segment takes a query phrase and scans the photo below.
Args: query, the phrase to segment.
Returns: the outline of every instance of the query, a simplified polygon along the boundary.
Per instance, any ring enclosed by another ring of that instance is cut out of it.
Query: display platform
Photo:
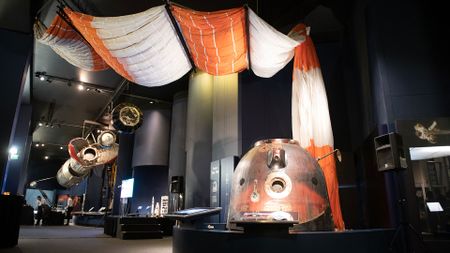
[[[131,217],[111,216],[107,216],[105,220],[104,233],[111,236],[116,237],[123,239],[154,239],[172,235],[172,228],[175,223],[173,220],[168,219],[164,217]]]
[[[42,225],[51,226],[60,226],[64,225],[64,221],[65,215],[63,212],[53,211],[54,210],[50,210],[46,212],[44,212],[42,221]]]
[[[393,229],[350,230],[342,232],[310,232],[292,233],[281,235],[266,234],[262,233],[256,234],[247,234],[237,231],[215,230],[184,228],[175,226],[173,229],[173,253],[187,253],[210,252],[220,253],[239,252],[271,253],[276,252],[291,252],[314,253],[334,252],[357,253],[382,253],[389,252],[388,248],[391,239],[394,233]]]
[[[88,226],[103,227],[104,225],[104,221],[105,213],[99,212],[72,212],[73,218],[73,222],[75,225]]]
[[[8,195],[0,195],[0,226],[2,230],[2,237],[0,241],[0,248],[4,248],[13,247],[17,245],[19,235],[21,210],[24,200],[22,196]]]

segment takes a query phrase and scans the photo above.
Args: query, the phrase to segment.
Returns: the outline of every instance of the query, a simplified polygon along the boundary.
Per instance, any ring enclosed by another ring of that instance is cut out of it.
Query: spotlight
[[[35,77],[39,78],[40,81],[45,81],[46,79],[46,72],[35,72]]]
[[[16,146],[12,146],[9,150],[9,159],[13,160],[17,160],[19,158],[19,154],[18,154],[19,152],[17,147]]]
[[[152,104],[155,102],[153,101],[148,102],[151,104]]]
[[[37,143],[36,142],[35,147],[39,147],[39,143]]]
[[[45,147],[45,144],[41,144],[42,147]]]
[[[79,84],[77,87],[79,91],[82,91],[86,88],[81,84]]]
[[[47,160],[49,159],[49,156],[44,156],[44,159]]]
[[[9,154],[12,156],[17,155],[18,151],[17,147],[13,146],[9,149]]]
[[[38,126],[43,126],[43,124],[44,123],[40,122],[39,121]]]
[[[101,130],[97,129],[97,133],[101,133]]]
[[[90,88],[86,88],[86,91],[90,91],[91,89]]]
[[[60,149],[61,150],[65,149],[61,146]]]

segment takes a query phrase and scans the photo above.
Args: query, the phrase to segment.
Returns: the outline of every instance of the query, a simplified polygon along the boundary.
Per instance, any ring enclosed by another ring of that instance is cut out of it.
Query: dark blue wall
[[[11,147],[15,146],[18,150],[18,159],[12,160],[13,159],[8,160],[6,168],[4,183],[2,191],[10,192],[12,194],[17,194],[21,195],[24,194],[24,187],[26,175],[27,169],[26,171],[31,145],[31,141],[32,137],[29,133],[31,120],[31,115],[32,111],[31,105],[21,105],[19,113],[13,140],[10,146]]]
[[[20,102],[20,96],[25,80],[26,70],[29,66],[33,39],[31,34],[27,34],[6,30],[0,29],[0,66],[2,77],[3,88],[0,97],[0,106],[2,109],[2,118],[0,126],[0,150],[3,150],[0,153],[0,188],[3,183],[4,173],[8,157],[8,153],[6,152],[9,148],[10,141],[13,134],[13,129],[14,123]],[[20,19],[20,14],[15,18]]]
[[[168,187],[168,183],[167,179],[168,175],[168,166],[141,166],[133,168],[134,187],[133,191],[133,195],[130,212],[136,212],[138,206],[142,206],[144,211],[145,207],[151,205],[152,196],[156,197],[155,198],[155,204],[161,201],[161,196],[168,195],[169,190]]]
[[[242,153],[245,154],[253,145],[258,140],[273,138],[291,138],[292,134],[291,125],[291,104],[292,62],[271,78],[259,78],[250,71],[245,71],[239,74],[239,106],[241,122]]]
[[[366,24],[373,102],[375,121],[379,134],[396,131],[395,124],[396,120],[446,117],[450,117],[450,93],[449,84],[450,76],[448,59],[450,56],[448,46],[448,40],[442,36],[442,32],[448,30],[448,26],[443,22],[448,16],[436,3],[423,1],[409,1],[405,0],[395,1],[370,1],[367,9]],[[401,218],[397,205],[397,199],[404,197],[408,200],[408,219],[414,226],[418,226],[418,211],[414,188],[413,176],[411,170],[406,170],[397,177],[392,173],[385,173],[386,187],[389,201],[391,224],[399,223]],[[398,185],[406,185],[398,190]]]
[[[444,62],[441,58],[449,57],[448,50],[441,46],[447,39],[440,36],[443,41],[437,44],[437,49],[435,47],[436,36],[433,32],[436,28],[443,25],[430,21],[436,13],[426,12],[427,4],[420,1],[373,1],[369,6],[367,14],[367,25],[368,43],[373,91],[377,119],[377,123],[381,125],[388,125],[388,130],[394,130],[393,123],[398,119],[412,119],[436,117],[450,117],[450,105],[449,72],[443,70],[445,65],[448,65],[448,59]],[[440,54],[434,51],[441,50]]]
[[[91,170],[89,177],[84,180],[87,180],[87,185],[85,199],[84,211],[87,211],[93,207],[95,208],[91,211],[96,211],[103,206],[102,200],[103,190],[102,188],[103,176],[104,167],[100,167],[95,169]]]
[[[32,181],[50,177],[55,177],[57,172],[65,161],[66,160],[47,160],[41,159],[43,160],[30,160],[28,165],[27,182],[26,187],[28,188],[29,183]],[[54,179],[47,180],[38,183],[37,188],[48,190],[61,189],[65,189],[58,184],[56,178]]]

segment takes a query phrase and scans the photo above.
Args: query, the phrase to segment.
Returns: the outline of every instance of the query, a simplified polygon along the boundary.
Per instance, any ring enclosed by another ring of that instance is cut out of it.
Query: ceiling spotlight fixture
[[[43,126],[43,124],[44,123],[40,122],[39,121],[38,126]]]
[[[45,147],[45,144],[41,144],[42,147]]]
[[[40,81],[45,81],[47,79],[46,74],[46,72],[37,72],[36,71],[35,76],[39,78]]]
[[[86,88],[86,91],[90,91],[92,89],[90,88]]]
[[[82,91],[86,88],[81,84],[79,84],[77,87],[79,91]]]
[[[153,101],[148,102],[151,104],[152,104],[155,102]]]
[[[49,156],[44,156],[44,159],[47,160],[49,159]]]
[[[61,146],[60,149],[61,150],[65,149]]]

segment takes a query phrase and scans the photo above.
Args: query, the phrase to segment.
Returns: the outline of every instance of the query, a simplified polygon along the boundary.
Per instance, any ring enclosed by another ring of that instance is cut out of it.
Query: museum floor
[[[42,226],[38,227],[30,226],[22,226],[20,230],[19,242],[16,247],[8,249],[0,249],[0,253],[62,253],[60,252],[69,253],[92,252],[124,253],[126,252],[141,253],[172,253],[172,238],[168,237],[161,239],[133,240],[121,240],[116,238],[112,238],[103,234],[103,228],[84,227],[72,226]]]

